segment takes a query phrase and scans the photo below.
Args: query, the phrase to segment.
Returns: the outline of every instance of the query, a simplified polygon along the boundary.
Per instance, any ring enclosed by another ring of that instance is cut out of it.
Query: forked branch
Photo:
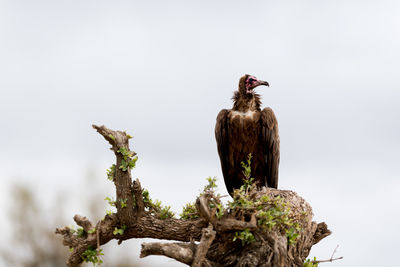
[[[239,189],[226,207],[220,200],[221,197],[212,190],[215,184],[212,180],[202,193],[181,219],[174,218],[167,208],[163,207],[157,202],[150,199],[148,191],[143,189],[138,179],[132,182],[131,171],[137,160],[136,153],[129,148],[129,135],[122,131],[113,131],[104,126],[92,126],[109,142],[116,157],[116,162],[107,175],[114,183],[116,190],[116,213],[106,215],[101,221],[94,223],[84,216],[74,215],[74,221],[83,229],[77,232],[69,227],[56,228],[56,234],[63,235],[63,244],[72,250],[67,262],[67,266],[78,266],[84,261],[101,262],[97,259],[101,246],[113,239],[121,241],[136,238],[150,238],[179,241],[172,243],[156,242],[142,244],[140,258],[152,255],[163,255],[192,266],[224,266],[229,265],[252,266],[302,266],[312,246],[331,233],[325,223],[316,223],[312,221],[312,210],[310,205],[302,198],[292,191],[265,188],[259,191],[249,183],[244,191]],[[95,259],[84,256],[91,253],[97,254]]]

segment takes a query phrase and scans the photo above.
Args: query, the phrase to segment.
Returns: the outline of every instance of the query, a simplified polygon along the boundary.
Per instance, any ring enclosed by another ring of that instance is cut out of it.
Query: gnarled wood
[[[193,262],[193,258],[195,247],[196,245],[189,243],[166,243],[155,242],[151,243],[143,243],[141,249],[140,258],[142,258],[151,255],[161,255],[169,257],[186,264],[189,265]]]
[[[129,138],[126,132],[118,131],[114,131],[107,128],[103,125],[103,126],[92,125],[92,127],[106,139],[112,146],[111,150],[113,150],[116,156],[116,165],[114,177],[114,181],[116,188],[116,199],[115,203],[118,211],[117,214],[121,226],[128,226],[135,218],[134,206],[132,194],[133,194],[131,173],[129,170],[125,171],[120,168],[122,163],[124,159],[123,155],[118,151],[124,148],[127,152],[131,152],[132,157],[136,155],[136,153],[129,150]],[[126,206],[122,208],[121,202],[125,202]]]
[[[215,238],[216,234],[211,223],[210,223],[208,227],[207,228],[203,228],[202,232],[202,236],[199,245],[197,246],[193,261],[191,266],[194,267],[200,267],[204,265],[210,265],[206,259],[206,255],[211,245]]]
[[[279,197],[291,208],[289,216],[301,226],[302,230],[295,245],[289,245],[285,234],[276,229],[267,230],[258,226],[256,214],[252,212],[247,216],[239,215],[226,209],[224,215],[217,218],[215,208],[210,208],[210,203],[219,197],[213,195],[212,191],[205,192],[196,200],[200,218],[189,220],[172,218],[162,219],[156,214],[147,209],[142,197],[142,190],[139,180],[132,183],[130,171],[116,171],[115,183],[117,196],[117,213],[106,215],[104,219],[94,224],[88,218],[78,215],[74,215],[74,219],[86,232],[80,236],[68,227],[57,228],[55,233],[63,236],[63,244],[74,249],[67,261],[67,266],[79,266],[82,261],[82,254],[89,248],[96,248],[114,239],[122,241],[133,238],[150,238],[180,241],[173,243],[146,243],[142,245],[141,257],[152,255],[164,255],[189,265],[198,266],[302,266],[312,246],[331,233],[325,223],[317,223],[312,221],[312,209],[308,203],[294,192],[263,187],[260,191],[249,192],[250,198],[255,200],[267,196],[272,199]],[[123,156],[118,151],[122,146],[129,151],[128,136],[123,132],[110,130],[104,126],[93,126],[111,144],[117,158],[116,170],[118,170]],[[254,236],[254,241],[244,245],[238,240],[233,242],[235,231],[250,230]],[[126,227],[122,234],[114,234],[115,228],[121,228],[124,224]],[[127,206],[123,207],[118,203],[119,199],[126,199]],[[96,224],[96,231],[88,233]],[[194,241],[201,241],[197,245]]]

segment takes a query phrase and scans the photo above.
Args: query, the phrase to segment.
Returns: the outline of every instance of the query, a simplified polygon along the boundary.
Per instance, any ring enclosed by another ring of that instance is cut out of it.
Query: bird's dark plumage
[[[279,148],[280,144],[277,121],[272,109],[268,108],[260,109],[261,103],[260,96],[254,92],[254,88],[260,85],[265,85],[269,86],[267,82],[261,81],[250,75],[244,75],[239,82],[239,89],[234,94],[233,98],[234,104],[232,110],[222,109],[218,115],[215,129],[215,133],[222,170],[225,182],[228,192],[232,195],[234,189],[239,188],[243,183],[244,176],[241,162],[247,159],[248,154],[253,154],[251,165],[253,178],[258,187],[265,186],[277,188],[278,182],[278,171],[280,155]]]

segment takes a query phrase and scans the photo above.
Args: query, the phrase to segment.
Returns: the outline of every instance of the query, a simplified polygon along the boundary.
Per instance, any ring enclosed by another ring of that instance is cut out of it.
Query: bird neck
[[[238,91],[237,90],[232,98],[232,99],[234,103],[232,110],[243,112],[249,111],[260,111],[261,101],[261,99],[259,95],[255,93],[250,95],[248,94],[244,94]]]

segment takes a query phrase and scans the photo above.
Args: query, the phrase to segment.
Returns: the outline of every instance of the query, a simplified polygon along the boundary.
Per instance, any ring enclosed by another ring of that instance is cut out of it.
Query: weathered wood
[[[121,226],[127,226],[134,221],[136,215],[134,211],[134,206],[132,194],[132,182],[131,173],[129,170],[125,171],[119,167],[125,159],[119,150],[124,149],[128,152],[132,152],[130,155],[135,157],[136,153],[129,150],[129,138],[125,132],[119,131],[114,131],[107,128],[103,125],[103,126],[92,125],[94,129],[104,137],[112,146],[111,150],[113,150],[115,154],[116,158],[116,165],[115,172],[114,181],[116,188],[116,199],[115,203],[118,211],[117,214]],[[123,208],[121,202],[123,202],[127,205]]]
[[[206,255],[211,245],[215,238],[216,234],[211,223],[210,223],[208,227],[207,228],[203,228],[202,232],[202,236],[199,244],[196,249],[195,255],[191,266],[194,267],[200,267],[204,265],[209,265],[208,261],[207,263]]]
[[[284,202],[290,209],[288,216],[301,227],[301,231],[294,246],[289,244],[285,232],[277,228],[265,229],[259,225],[257,212],[259,208],[247,208],[237,211],[233,208],[224,210],[223,215],[216,216],[215,203],[219,203],[220,196],[215,196],[212,190],[207,190],[200,195],[196,202],[200,218],[189,220],[172,218],[160,219],[159,215],[148,209],[142,197],[142,190],[139,180],[132,183],[130,171],[117,172],[114,181],[117,193],[117,213],[106,215],[104,219],[94,224],[88,218],[78,215],[74,215],[74,219],[86,232],[80,236],[68,227],[57,228],[55,233],[63,236],[63,244],[74,249],[67,261],[67,266],[79,266],[82,261],[82,254],[89,248],[97,248],[113,239],[120,241],[135,238],[149,238],[180,241],[173,243],[146,243],[142,245],[141,257],[152,255],[163,255],[192,266],[281,266],[300,267],[308,255],[312,246],[331,233],[325,223],[317,223],[312,221],[312,210],[310,205],[293,191],[273,189],[264,187],[258,191],[255,187],[246,193],[249,201],[257,201],[261,199],[278,199]],[[111,144],[117,158],[117,170],[123,155],[117,151],[123,146],[129,151],[127,134],[123,132],[110,130],[103,126],[94,126],[104,137]],[[254,241],[244,244],[239,240],[233,241],[236,233],[244,230],[249,231],[254,235]],[[114,233],[115,228],[121,228],[124,224],[126,227],[123,233]],[[126,207],[122,207],[118,202],[122,198],[127,198]],[[257,205],[269,205],[267,201]],[[91,232],[95,225],[96,230]],[[194,241],[200,241],[197,245]]]
[[[195,245],[188,243],[166,243],[154,242],[152,243],[143,243],[141,249],[140,258],[142,258],[151,255],[161,255],[169,257],[186,264],[189,265],[193,262],[194,249]]]

